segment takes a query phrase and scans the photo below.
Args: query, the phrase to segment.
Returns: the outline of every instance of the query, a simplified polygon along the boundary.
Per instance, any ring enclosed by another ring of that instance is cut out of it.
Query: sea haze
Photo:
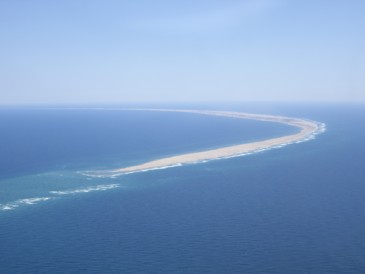
[[[361,126],[365,111],[364,106],[346,105],[288,105],[273,105],[269,108],[240,105],[225,106],[223,110],[282,115],[310,119],[326,123],[327,131],[310,141],[246,156],[167,169],[125,175],[115,178],[91,178],[83,175],[83,171],[126,166],[162,157],[274,137],[297,132],[295,128],[280,124],[183,113],[92,110],[10,109],[0,110],[1,135],[0,140],[0,272],[5,273],[278,273],[360,273],[365,271],[363,257],[365,253],[365,199],[364,143],[365,129]]]

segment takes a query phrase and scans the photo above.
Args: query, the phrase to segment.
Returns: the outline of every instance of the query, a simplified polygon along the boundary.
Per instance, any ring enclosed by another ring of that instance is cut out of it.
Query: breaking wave
[[[0,210],[3,211],[13,210],[20,207],[28,205],[33,205],[53,199],[55,198],[53,197],[36,197],[34,198],[29,198],[21,199],[11,202],[4,204],[0,204]]]
[[[44,202],[56,199],[61,197],[59,196],[71,195],[83,193],[86,193],[98,191],[103,191],[120,187],[120,185],[118,184],[111,184],[107,185],[103,185],[89,186],[88,187],[72,189],[55,191],[49,191],[50,196],[42,197],[36,197],[20,199],[10,202],[4,204],[0,204],[0,211],[7,211],[14,210],[21,207],[38,204],[42,202]]]
[[[73,189],[57,191],[50,191],[49,193],[57,195],[70,195],[75,194],[92,192],[97,191],[103,191],[111,189],[120,187],[120,185],[118,184],[112,184],[108,185],[101,185],[93,186],[82,188]]]

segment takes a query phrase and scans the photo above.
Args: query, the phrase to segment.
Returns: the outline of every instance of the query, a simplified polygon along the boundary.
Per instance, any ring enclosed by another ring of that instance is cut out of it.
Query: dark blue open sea
[[[178,107],[250,112],[306,118],[326,123],[327,130],[312,140],[246,156],[125,175],[115,178],[96,178],[85,176],[83,172],[128,166],[163,157],[275,137],[296,132],[296,128],[274,123],[183,113],[83,109],[0,108],[0,273],[365,273],[365,106],[353,104],[232,104],[228,105],[199,105]]]

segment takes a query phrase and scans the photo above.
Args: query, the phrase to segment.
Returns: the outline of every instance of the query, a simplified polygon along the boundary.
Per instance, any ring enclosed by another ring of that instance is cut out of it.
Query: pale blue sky
[[[55,103],[87,103],[223,101],[365,101],[365,1],[361,0],[240,0],[164,0],[137,0],[133,1],[101,0],[64,0],[60,1],[18,0],[0,0],[0,104]]]

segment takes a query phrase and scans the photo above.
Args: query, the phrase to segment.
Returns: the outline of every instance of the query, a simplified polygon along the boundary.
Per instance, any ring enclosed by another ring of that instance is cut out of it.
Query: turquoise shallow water
[[[128,117],[115,113],[92,112],[40,114],[37,131],[28,133],[38,142],[39,154],[24,153],[24,147],[19,148],[18,154],[30,155],[28,160],[12,158],[17,167],[2,172],[0,203],[5,204],[31,198],[51,198],[43,201],[27,201],[13,209],[0,212],[0,273],[7,273],[172,273],[362,273],[365,268],[363,261],[365,242],[363,233],[365,226],[364,213],[365,175],[363,167],[365,148],[363,142],[365,133],[360,124],[365,111],[362,106],[330,105],[293,106],[282,105],[265,109],[267,113],[309,118],[327,123],[327,131],[314,140],[248,156],[122,176],[114,179],[87,178],[76,172],[85,169],[125,165],[161,156],[214,147],[289,133],[294,129],[283,126],[215,117],[177,115],[168,118],[161,113],[155,116],[144,113],[132,114]],[[7,130],[8,142],[22,142],[26,131],[19,126]],[[233,105],[225,110],[239,110],[263,113],[265,108],[259,107]],[[56,119],[63,122],[63,129],[53,133],[45,132]],[[7,112],[7,119],[16,119]],[[147,139],[149,143],[144,147],[142,141]],[[64,152],[60,158],[57,149]],[[20,113],[15,114],[25,122]],[[3,152],[1,161],[6,162]],[[40,141],[42,135],[48,136]],[[27,129],[34,129],[34,124]]]

